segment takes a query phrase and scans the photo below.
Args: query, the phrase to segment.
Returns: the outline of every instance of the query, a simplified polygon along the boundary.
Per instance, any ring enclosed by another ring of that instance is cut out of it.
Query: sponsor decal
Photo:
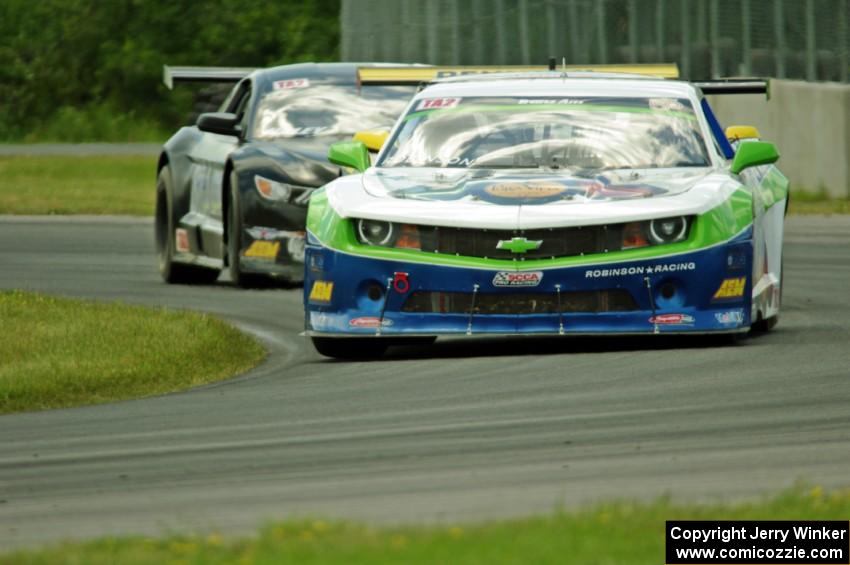
[[[405,293],[410,290],[409,273],[403,272],[395,272],[392,284],[394,290],[398,293]]]
[[[186,253],[190,252],[190,248],[187,229],[179,228],[175,232],[175,247],[176,251],[182,253]]]
[[[665,98],[649,98],[649,109],[665,111],[688,112],[692,113],[692,109],[675,99]]]
[[[311,271],[320,272],[324,271],[324,255],[317,253],[311,255],[310,267]]]
[[[271,240],[280,239],[286,237],[291,237],[296,232],[287,232],[267,227],[259,227],[246,228],[246,233],[254,239],[265,240]]]
[[[744,314],[742,309],[737,309],[731,311],[723,312],[719,312],[715,313],[715,317],[718,323],[725,325],[742,324],[744,319]]]
[[[304,263],[305,257],[305,240],[304,233],[302,232],[287,240],[286,248],[288,253],[294,262]]]
[[[585,270],[585,278],[602,278],[622,276],[670,273],[676,272],[693,271],[697,268],[695,262],[685,262],[681,263],[660,264],[652,265],[640,265],[627,267]]]
[[[446,109],[456,107],[462,99],[457,97],[452,98],[429,98],[421,100],[416,109],[418,111],[423,110]]]
[[[573,105],[584,104],[586,100],[578,99],[570,99],[566,98],[552,99],[541,99],[519,99],[516,104],[523,105],[553,105],[557,104],[568,105]]]
[[[271,241],[255,240],[244,253],[244,257],[269,260],[273,260],[276,258],[280,248],[280,242],[278,241],[273,242]]]
[[[660,325],[693,325],[695,319],[691,316],[686,314],[675,313],[673,314],[661,314],[649,318],[649,323]]]
[[[298,79],[293,79],[281,80],[273,82],[273,90],[286,90],[291,89],[304,88],[309,87],[310,83],[308,78],[300,78]]]
[[[535,271],[531,272],[497,272],[492,281],[493,286],[500,287],[535,287],[539,285],[544,275],[543,271]]]
[[[713,297],[713,300],[725,299],[742,297],[744,293],[746,284],[746,277],[739,277],[737,278],[725,279],[715,293]]]
[[[331,302],[334,283],[330,281],[317,280],[313,284],[309,297],[310,302],[320,302],[327,303]]]
[[[385,318],[381,322],[380,318],[372,316],[373,317],[360,317],[349,320],[349,326],[356,328],[378,328],[380,324],[384,327],[392,326],[393,324],[392,320]]]
[[[567,186],[554,182],[547,182],[543,181],[526,183],[516,182],[503,182],[490,185],[485,188],[485,192],[495,197],[516,199],[537,198],[547,198],[567,192]]]

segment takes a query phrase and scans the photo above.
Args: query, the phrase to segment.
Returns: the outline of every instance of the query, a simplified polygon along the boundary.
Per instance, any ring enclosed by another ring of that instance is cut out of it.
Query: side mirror
[[[331,144],[328,153],[328,159],[330,162],[341,166],[353,168],[360,172],[365,171],[370,165],[370,159],[367,147],[362,141],[342,141]]]
[[[726,138],[731,142],[733,142],[748,139],[758,139],[761,137],[759,131],[754,126],[738,125],[733,126],[729,126],[725,131]]]
[[[739,144],[730,168],[731,172],[737,174],[743,170],[750,167],[775,163],[780,156],[776,148],[772,143],[760,141],[747,141]]]
[[[237,115],[232,113],[216,112],[214,113],[204,113],[199,116],[196,123],[197,127],[202,131],[224,135],[235,136],[240,136],[239,119]]]
[[[355,133],[353,139],[362,142],[366,145],[367,149],[374,152],[379,152],[389,135],[389,131],[361,131]]]

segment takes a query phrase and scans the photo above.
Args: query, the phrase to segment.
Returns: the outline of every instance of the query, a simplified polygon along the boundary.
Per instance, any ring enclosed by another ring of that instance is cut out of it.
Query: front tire
[[[209,284],[214,282],[220,274],[220,270],[192,265],[182,264],[174,261],[176,220],[174,216],[173,199],[173,192],[171,186],[170,168],[166,165],[159,172],[156,188],[155,228],[155,246],[159,273],[165,282],[171,284]]]
[[[387,349],[388,345],[382,338],[345,338],[311,337],[313,345],[320,354],[329,357],[341,359],[372,359],[381,357]]]
[[[240,267],[240,257],[243,228],[238,186],[238,180],[236,175],[233,171],[230,177],[228,201],[227,222],[227,249],[229,274],[234,284],[243,288],[249,288],[262,286],[267,282],[264,276],[246,273]]]

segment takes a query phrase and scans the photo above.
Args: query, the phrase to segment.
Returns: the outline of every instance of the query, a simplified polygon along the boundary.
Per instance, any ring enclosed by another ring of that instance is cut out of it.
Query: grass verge
[[[0,292],[0,413],[84,405],[161,394],[224,379],[245,371],[256,365],[265,355],[265,349],[253,339],[220,320],[205,314],[118,304],[94,303],[18,291]]]
[[[150,156],[17,156],[13,157],[0,157],[0,214],[115,214],[149,216],[154,212],[156,159]],[[850,214],[850,199],[830,199],[825,192],[794,192],[791,197],[789,214]]]
[[[791,195],[789,206],[789,214],[798,214],[802,215],[811,214],[825,215],[836,214],[850,214],[850,199],[841,199],[829,198],[825,192],[800,192],[794,191]]]
[[[151,156],[16,156],[12,157],[0,157],[0,214],[90,214],[153,215],[154,209],[156,173],[156,159]]]
[[[0,556],[0,565],[85,564],[94,565],[120,563],[127,565],[154,563],[208,564],[270,564],[274,563],[323,564],[420,564],[451,563],[455,564],[494,563],[658,564],[664,562],[664,520],[686,519],[705,520],[802,520],[806,519],[845,520],[850,513],[850,490],[825,494],[818,486],[812,489],[797,487],[766,500],[749,504],[677,505],[664,498],[647,504],[613,503],[569,513],[467,526],[390,528],[380,529],[356,524],[327,522],[318,520],[284,522],[267,526],[253,539],[226,539],[215,533],[202,537],[171,537],[159,539],[127,538],[109,538],[83,543],[66,543],[40,550],[15,552]]]

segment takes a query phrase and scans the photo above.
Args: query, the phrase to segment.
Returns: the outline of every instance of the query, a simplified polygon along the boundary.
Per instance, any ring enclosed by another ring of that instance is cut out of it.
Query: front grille
[[[500,259],[543,259],[574,256],[620,250],[622,245],[624,224],[603,225],[526,230],[493,230],[426,226],[422,225],[418,226],[422,251],[473,257]],[[521,254],[515,254],[506,249],[497,249],[498,241],[509,240],[515,237],[524,237],[530,241],[542,240],[540,248]]]
[[[478,293],[475,297],[473,315],[552,314],[558,313],[559,299],[557,293],[541,293],[506,292],[502,293]],[[560,297],[560,312],[567,313],[627,312],[637,310],[637,305],[630,293],[622,289],[595,291],[579,291],[561,292]],[[402,309],[403,312],[421,313],[469,314],[473,304],[473,294],[460,292],[417,291],[408,297]]]

